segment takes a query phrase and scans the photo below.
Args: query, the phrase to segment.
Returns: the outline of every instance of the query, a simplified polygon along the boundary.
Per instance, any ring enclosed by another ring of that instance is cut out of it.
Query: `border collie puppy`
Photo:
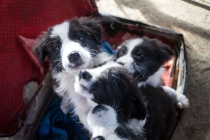
[[[88,100],[79,94],[75,93],[74,86],[74,81],[75,75],[79,73],[80,70],[93,67],[95,63],[99,60],[98,55],[101,51],[100,46],[102,42],[102,28],[100,24],[100,21],[94,18],[90,17],[83,17],[79,18],[74,18],[71,20],[67,20],[50,28],[39,37],[35,45],[35,51],[39,57],[40,61],[44,61],[47,56],[50,63],[51,70],[51,74],[55,82],[54,89],[57,94],[62,97],[61,108],[64,113],[68,113],[69,109],[70,102],[73,104],[75,113],[79,118],[86,128],[87,127],[86,123],[82,120],[86,120],[87,114],[91,108],[94,103]]]
[[[89,125],[90,132],[92,132],[92,138],[99,139],[110,139],[113,137],[117,139],[138,139],[159,140],[168,139],[172,132],[176,122],[176,104],[168,94],[160,87],[154,87],[149,85],[143,86],[138,88],[136,82],[126,69],[121,66],[117,63],[113,62],[109,62],[106,64],[93,69],[89,69],[83,70],[76,76],[75,81],[75,89],[78,93],[95,102],[99,105],[94,108],[89,112],[88,116],[87,121]]]
[[[137,80],[139,88],[141,86],[148,85],[148,84],[155,87],[157,86],[161,86],[162,84],[161,74],[164,72],[165,68],[163,67],[164,63],[171,59],[173,57],[173,53],[171,49],[167,46],[156,39],[150,39],[146,37],[142,37],[142,38],[131,39],[124,42],[120,47],[116,56],[117,56],[116,62],[124,66],[130,74],[132,74],[135,79]],[[161,87],[176,100],[177,100],[177,104],[179,108],[185,108],[189,106],[189,104],[188,100],[185,95],[182,94],[169,87],[165,86]]]

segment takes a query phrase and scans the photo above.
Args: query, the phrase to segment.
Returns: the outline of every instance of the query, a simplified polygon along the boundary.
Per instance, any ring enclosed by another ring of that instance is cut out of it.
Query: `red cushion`
[[[69,19],[75,16],[83,16],[90,15],[94,10],[89,0],[42,0],[29,1],[25,0],[5,0],[0,3],[0,42],[1,46],[0,53],[1,56],[0,67],[1,65],[0,74],[0,136],[10,135],[16,133],[20,125],[19,120],[21,116],[21,112],[25,106],[22,95],[23,86],[30,81],[34,80],[40,82],[42,78],[43,70],[41,66],[37,62],[31,55],[26,55],[32,53],[25,51],[27,46],[33,42],[29,42],[22,46],[24,38],[19,37],[22,40],[20,41],[18,40],[18,34],[28,38],[36,38],[43,31],[47,30],[48,27],[63,21],[64,20]]]

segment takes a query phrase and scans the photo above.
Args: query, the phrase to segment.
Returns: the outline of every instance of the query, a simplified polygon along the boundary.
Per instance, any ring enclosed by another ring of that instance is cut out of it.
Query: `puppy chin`
[[[95,99],[94,98],[93,94],[89,93],[86,89],[85,91],[84,89],[80,84],[78,76],[76,76],[75,79],[74,88],[77,93],[87,98],[88,99],[93,100],[91,99]]]
[[[85,64],[78,66],[68,66],[64,67],[64,70],[69,73],[72,74],[70,73],[77,74],[78,74],[81,69],[82,71],[82,69],[86,67],[82,65],[84,65]]]
[[[88,61],[85,62],[82,64],[78,66],[75,66],[72,64],[67,63],[69,64],[65,64],[65,66],[63,66],[64,70],[69,73],[72,74],[73,73],[74,74],[78,74],[81,70],[86,68],[89,67],[90,63],[90,61],[86,62]]]

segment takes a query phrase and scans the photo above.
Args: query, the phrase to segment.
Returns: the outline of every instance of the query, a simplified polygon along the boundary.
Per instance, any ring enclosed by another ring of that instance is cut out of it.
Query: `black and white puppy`
[[[35,52],[37,53],[40,60],[43,61],[45,60],[45,57],[48,57],[50,64],[51,70],[51,74],[55,82],[54,87],[56,93],[63,98],[61,105],[61,108],[64,113],[66,113],[70,110],[69,109],[70,100],[74,107],[75,114],[79,116],[80,121],[84,124],[85,128],[88,125],[82,120],[86,120],[87,114],[92,106],[93,102],[88,100],[79,94],[75,93],[74,86],[74,81],[75,75],[79,73],[80,70],[93,67],[97,61],[101,61],[98,57],[99,52],[101,52],[100,46],[102,42],[102,28],[100,24],[100,21],[94,18],[88,17],[83,17],[79,18],[74,18],[70,20],[67,20],[50,28],[39,37],[35,45]]]
[[[148,84],[155,87],[160,86],[162,85],[162,81],[161,76],[165,69],[163,65],[173,57],[173,53],[171,49],[166,45],[156,39],[150,39],[146,37],[142,37],[142,38],[131,39],[124,42],[120,47],[117,54],[116,62],[124,66],[130,74],[132,74],[135,79],[137,80],[139,88],[141,86],[148,85]],[[189,106],[189,104],[188,100],[185,95],[182,94],[181,89],[180,93],[171,88],[166,86],[162,86],[163,89],[169,94],[174,97],[175,100],[177,100],[177,104],[179,108],[185,108]]]
[[[75,89],[78,93],[95,102],[100,105],[96,106],[93,110],[89,112],[87,120],[89,125],[90,130],[92,133],[92,138],[99,139],[144,139],[160,140],[169,138],[173,129],[174,125],[176,121],[176,109],[174,100],[167,94],[166,94],[162,88],[150,86],[143,86],[139,88],[138,87],[135,80],[133,78],[127,71],[127,70],[117,63],[113,62],[109,62],[106,64],[93,69],[89,69],[83,70],[76,76],[75,83]]]

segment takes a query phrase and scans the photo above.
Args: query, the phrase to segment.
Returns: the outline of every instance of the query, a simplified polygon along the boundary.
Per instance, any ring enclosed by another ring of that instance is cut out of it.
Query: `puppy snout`
[[[80,71],[79,75],[79,79],[90,80],[92,77],[90,73],[84,70]]]
[[[71,63],[77,62],[81,57],[79,53],[75,51],[71,53],[68,58]]]
[[[101,111],[107,111],[108,110],[105,106],[101,105],[97,105],[97,106],[93,108],[92,113],[93,114],[94,114]]]

